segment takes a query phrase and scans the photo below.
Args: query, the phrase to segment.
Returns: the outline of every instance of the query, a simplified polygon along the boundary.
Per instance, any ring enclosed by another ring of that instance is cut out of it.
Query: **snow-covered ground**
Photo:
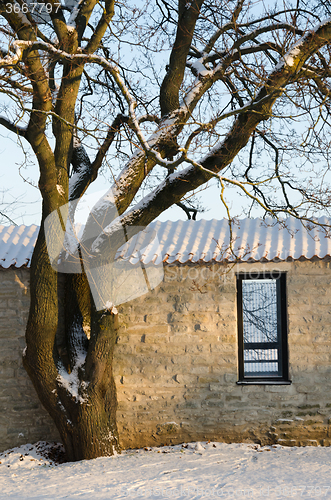
[[[58,448],[50,447],[44,443],[34,445],[27,445],[0,453],[0,498],[17,500],[34,499],[107,500],[128,498],[169,499],[231,498],[272,499],[290,498],[294,499],[313,498],[324,498],[331,499],[331,448],[315,447],[290,448],[278,446],[262,447],[251,444],[198,443],[126,451],[117,456],[73,463],[55,463],[60,455]]]

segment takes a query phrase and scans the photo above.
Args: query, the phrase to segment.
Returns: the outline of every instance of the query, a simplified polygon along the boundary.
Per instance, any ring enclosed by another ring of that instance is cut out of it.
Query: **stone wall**
[[[124,305],[121,309],[121,330],[115,352],[115,373],[119,402],[118,421],[123,447],[176,443],[193,440],[250,441],[292,445],[331,444],[331,359],[331,265],[327,261],[240,264],[231,269],[220,265],[206,266],[166,266],[165,281],[151,294]],[[289,365],[292,385],[237,385],[238,371],[235,272],[262,270],[287,272]]]
[[[219,264],[195,266],[165,266],[165,280],[152,292],[120,307],[120,330],[115,350],[114,371],[119,400],[118,423],[123,448],[175,443],[197,440],[247,441],[293,445],[327,445],[331,444],[331,336],[331,270],[329,261],[297,262],[240,264],[231,269]],[[237,385],[238,373],[235,272],[261,269],[287,271],[289,361],[291,385]],[[56,429],[35,395],[34,390],[22,366],[21,356],[24,345],[24,330],[29,302],[28,291],[29,272],[25,269],[0,270],[0,336],[2,341],[0,353],[0,449],[41,439],[59,439]]]
[[[33,386],[22,364],[22,353],[25,346],[25,341],[24,337],[29,305],[29,270],[25,268],[17,269],[0,269],[0,451],[15,446],[25,443],[31,443],[41,440],[60,440],[59,435],[52,420],[39,401]]]

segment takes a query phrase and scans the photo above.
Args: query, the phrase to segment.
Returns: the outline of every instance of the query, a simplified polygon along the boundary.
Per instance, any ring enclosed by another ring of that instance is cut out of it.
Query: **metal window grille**
[[[277,300],[277,280],[273,279],[261,279],[259,280],[243,280],[242,289],[243,325],[244,355],[244,375],[259,375],[280,376],[280,363],[281,337],[278,325]]]
[[[285,380],[287,376],[287,359],[286,326],[286,319],[284,315],[284,305],[285,285],[285,275],[280,275],[275,278],[267,276],[252,279],[244,276],[238,277],[239,348],[239,374],[241,380],[261,380],[280,379]]]

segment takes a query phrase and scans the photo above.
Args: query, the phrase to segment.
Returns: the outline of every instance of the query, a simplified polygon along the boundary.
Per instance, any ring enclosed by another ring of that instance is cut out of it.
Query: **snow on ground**
[[[82,500],[108,500],[129,498],[168,499],[209,499],[218,498],[283,499],[323,498],[331,499],[331,447],[283,447],[279,445],[267,447],[251,444],[195,443],[157,448],[146,448],[138,450],[128,450],[117,456],[80,462],[60,463],[62,457],[60,447],[41,442],[34,445],[26,445],[0,453],[0,499],[31,500],[57,499]]]

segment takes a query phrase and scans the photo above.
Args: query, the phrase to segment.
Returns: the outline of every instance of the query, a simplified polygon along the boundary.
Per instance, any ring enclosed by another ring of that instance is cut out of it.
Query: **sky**
[[[37,188],[33,187],[20,176],[20,167],[24,160],[24,155],[21,148],[17,144],[17,139],[13,133],[7,132],[5,128],[1,126],[0,133],[0,161],[1,165],[0,174],[0,210],[5,213],[17,224],[23,224],[27,225],[34,224],[39,224],[41,209],[40,195]],[[29,173],[22,168],[21,173],[28,178],[33,175],[32,181],[37,184],[38,180],[38,172],[32,172],[38,170],[29,168]],[[10,224],[10,220],[2,223],[6,225]],[[9,208],[7,204],[13,204]]]
[[[22,224],[27,225],[35,224],[39,225],[41,218],[41,198],[37,187],[39,175],[37,162],[31,149],[29,160],[29,166],[23,165],[26,159],[21,146],[30,151],[27,143],[23,138],[20,146],[18,137],[0,125],[0,212],[3,212],[18,225]],[[209,183],[208,189],[203,189],[199,195],[200,205],[204,208],[204,212],[197,215],[197,219],[221,219],[227,216],[226,211],[220,199],[220,192],[216,178]],[[109,189],[110,185],[103,176],[99,175],[98,179],[91,185],[87,192],[90,197],[88,203],[90,207]],[[171,220],[186,220],[187,216],[184,211],[177,206],[173,206],[158,217],[160,221]],[[226,197],[230,207],[232,216],[239,216],[242,212],[241,206],[243,199],[232,190]],[[8,226],[12,222],[1,217],[0,223]],[[84,223],[88,213],[84,212],[83,219],[76,218],[76,222]],[[167,59],[158,61],[161,69],[165,67]],[[12,104],[8,98],[8,106]],[[5,102],[4,96],[0,99]]]
[[[25,160],[24,155],[16,137],[13,133],[7,131],[4,127],[0,127],[0,159],[1,163],[0,174],[0,212],[3,212],[17,224],[23,224],[28,225],[35,224],[39,225],[41,217],[41,201],[40,194],[37,188],[38,180],[38,167],[32,154],[29,168],[20,167]],[[228,215],[220,199],[220,190],[215,179],[208,188],[202,191],[199,196],[201,205],[206,211],[197,215],[197,219],[221,219]],[[246,201],[231,188],[224,196],[229,204],[231,216],[243,218],[243,206],[248,207],[249,203]],[[102,175],[89,189],[87,193],[92,195],[89,201],[90,207],[109,187]],[[161,221],[170,220],[187,219],[185,212],[175,205],[159,216]],[[263,209],[255,209],[252,215],[256,217],[263,216]],[[161,69],[165,67],[167,59],[163,60],[160,54],[159,64]],[[10,220],[5,221],[0,217],[0,222],[10,225]],[[267,8],[270,2],[265,1],[263,5]],[[76,221],[83,223],[86,218],[86,213],[83,219]],[[167,53],[164,57],[168,57]]]
[[[0,500],[96,500],[148,499],[152,500],[173,499],[177,500],[218,499],[266,499],[270,500],[289,499],[295,500],[310,499],[331,499],[331,447],[283,447],[279,445],[262,447],[256,444],[233,444],[203,442],[125,451],[118,456],[58,464],[52,460],[45,458],[45,443],[30,444],[0,453]]]
[[[28,168],[20,167],[23,163],[25,158],[21,147],[17,143],[17,139],[15,135],[1,127],[0,132],[0,160],[1,164],[0,175],[0,210],[7,214],[16,224],[30,225],[35,224],[39,225],[41,217],[41,198],[37,187],[39,174],[37,163],[31,164]],[[215,179],[199,195],[205,211],[197,215],[197,219],[220,219],[226,216],[226,212],[220,198],[220,190]],[[88,190],[89,198],[88,204],[92,207],[94,202],[109,189],[110,185],[102,175]],[[183,210],[175,206],[162,213],[158,220],[186,220],[187,217]],[[242,198],[235,196],[231,201],[233,190],[228,196],[229,202],[235,216],[240,214],[241,210]],[[79,217],[77,222],[85,223],[86,215],[85,211],[80,221]],[[6,203],[13,203],[12,207],[6,208]],[[10,220],[1,223],[10,225]]]

